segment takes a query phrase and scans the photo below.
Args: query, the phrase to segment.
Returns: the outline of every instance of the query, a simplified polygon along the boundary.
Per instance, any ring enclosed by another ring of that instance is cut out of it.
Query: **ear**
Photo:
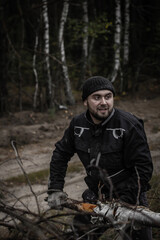
[[[87,100],[84,100],[83,104],[85,105],[83,106],[87,106]]]

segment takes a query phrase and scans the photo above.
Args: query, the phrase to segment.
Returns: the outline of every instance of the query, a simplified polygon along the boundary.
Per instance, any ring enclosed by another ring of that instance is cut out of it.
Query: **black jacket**
[[[105,194],[106,198],[111,197],[118,198],[129,203],[135,203],[139,189],[142,193],[148,190],[148,183],[151,178],[153,169],[152,161],[142,121],[133,115],[118,109],[113,109],[112,113],[104,122],[99,125],[95,125],[92,121],[88,112],[82,114],[73,118],[68,129],[66,130],[62,139],[56,143],[56,147],[54,151],[50,165],[50,178],[49,189],[59,189],[63,190],[66,171],[68,162],[75,153],[77,153],[85,168],[87,174],[85,181],[89,188],[96,194],[100,191]]]

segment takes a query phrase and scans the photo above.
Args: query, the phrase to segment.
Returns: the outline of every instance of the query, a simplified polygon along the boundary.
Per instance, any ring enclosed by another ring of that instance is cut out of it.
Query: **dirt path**
[[[81,104],[77,104],[76,106],[64,111],[59,111],[54,118],[47,114],[27,112],[12,114],[5,118],[0,118],[0,130],[1,134],[0,143],[0,150],[1,154],[0,159],[0,172],[1,180],[5,180],[9,177],[18,175],[22,173],[20,168],[15,158],[15,154],[9,143],[9,139],[14,139],[19,143],[18,148],[20,156],[22,160],[24,169],[28,173],[48,168],[55,142],[62,137],[64,131],[73,116],[83,111],[84,109]],[[131,112],[144,120],[145,128],[154,164],[154,174],[158,174],[160,167],[160,106],[160,97],[158,97],[150,100],[142,99],[120,99],[115,101],[115,106],[124,110]],[[66,181],[65,190],[71,198],[77,199],[81,199],[81,193],[86,187],[83,180],[85,172],[82,172],[71,176],[67,176]],[[39,185],[32,186],[38,195],[42,208],[47,208],[47,205],[44,201],[45,192],[47,189],[47,181]],[[30,194],[30,189],[26,186],[13,186],[10,190],[18,197],[25,195]],[[32,208],[36,208],[35,204],[33,200],[33,196],[25,198],[25,204],[33,205]],[[72,160],[74,161],[78,161],[77,155]]]

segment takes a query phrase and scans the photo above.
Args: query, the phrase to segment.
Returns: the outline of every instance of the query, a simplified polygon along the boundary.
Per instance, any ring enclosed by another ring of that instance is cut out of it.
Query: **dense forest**
[[[28,109],[32,109],[35,111],[44,111],[50,108],[54,109],[61,104],[66,104],[73,105],[80,96],[81,87],[85,79],[93,75],[101,75],[109,78],[114,85],[118,94],[123,94],[138,91],[140,82],[145,85],[151,80],[155,84],[160,84],[160,57],[160,0],[97,0],[29,0],[1,0],[0,5],[0,70],[1,79],[0,84],[0,115],[11,111],[20,111]]]

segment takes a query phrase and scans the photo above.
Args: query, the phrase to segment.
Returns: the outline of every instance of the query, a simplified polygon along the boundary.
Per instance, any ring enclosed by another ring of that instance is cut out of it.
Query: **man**
[[[97,199],[104,200],[108,200],[117,199],[122,202],[147,206],[147,202],[145,193],[149,188],[149,182],[151,178],[153,169],[151,157],[142,121],[133,115],[118,109],[114,108],[114,101],[115,91],[113,86],[109,80],[100,76],[94,76],[85,81],[82,91],[82,99],[88,111],[73,118],[68,129],[66,130],[62,139],[56,143],[56,148],[53,153],[52,159],[50,165],[50,180],[48,192],[48,203],[50,207],[59,207],[61,201],[65,201],[66,195],[63,191],[65,176],[68,162],[75,153],[77,153],[86,170],[87,176],[84,178],[88,188],[82,195],[85,202],[96,202]],[[147,240],[151,239],[151,232],[150,228],[146,228],[136,232],[136,236],[133,230],[132,239],[143,239]]]

